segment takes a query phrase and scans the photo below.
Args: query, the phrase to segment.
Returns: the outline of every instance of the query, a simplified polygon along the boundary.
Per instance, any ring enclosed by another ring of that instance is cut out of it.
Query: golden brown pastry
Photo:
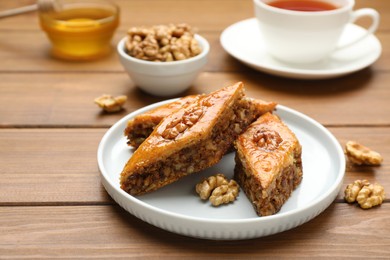
[[[176,111],[181,108],[199,99],[202,95],[191,95],[182,98],[176,101],[161,106],[147,112],[139,115],[128,121],[126,129],[124,130],[124,134],[128,140],[127,144],[136,148],[151,134],[153,130],[161,121],[165,117]]]
[[[194,102],[205,95],[191,95],[182,98],[176,101],[164,105],[156,108],[145,113],[139,115],[128,121],[127,126],[124,133],[128,140],[127,144],[136,148],[151,134],[153,130],[161,121],[165,117],[176,111],[181,108],[186,106]],[[254,110],[257,110],[257,117],[267,112],[272,112],[275,108],[277,104],[274,102],[270,102],[257,99],[253,99],[245,97],[248,103],[248,113]]]
[[[256,119],[257,111],[250,111],[250,104],[244,97],[244,90],[242,82],[225,88],[204,96],[164,118],[147,139],[142,143],[129,160],[122,171],[120,179],[121,188],[132,195],[139,195],[157,189],[173,182],[189,174],[201,171],[217,163],[231,146],[236,137]]]
[[[265,216],[274,214],[278,212],[302,179],[301,146],[295,135],[277,116],[270,113],[266,113],[248,127],[249,128],[236,139],[235,144],[237,151],[235,159],[236,163],[234,177],[244,191],[251,202],[259,216]]]

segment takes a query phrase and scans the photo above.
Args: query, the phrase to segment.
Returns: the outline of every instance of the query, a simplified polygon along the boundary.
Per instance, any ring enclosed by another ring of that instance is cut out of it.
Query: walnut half
[[[348,141],[346,144],[345,148],[345,152],[350,162],[351,162],[358,165],[379,165],[382,163],[383,159],[381,155],[377,152],[372,150],[369,148],[358,143],[354,141]]]
[[[345,196],[345,200],[349,203],[351,203],[355,202],[358,195],[363,186],[366,186],[370,184],[367,180],[357,180],[353,183],[348,185],[347,186],[344,192]]]
[[[261,148],[265,150],[272,151],[277,149],[282,142],[283,140],[280,135],[276,132],[271,130],[265,129],[260,129],[254,134],[253,138],[253,142],[257,143],[257,145]]]
[[[225,184],[220,186],[213,190],[213,191],[209,199],[213,206],[218,206],[222,204],[226,204],[231,202],[235,200],[238,195],[239,191],[239,187],[236,181],[234,180],[230,180],[228,184]]]
[[[173,120],[167,125],[165,130],[163,131],[161,136],[165,139],[169,139],[172,140],[176,139],[179,135],[183,133],[197,123],[203,114],[203,106],[199,105],[200,106],[191,107],[186,109],[184,113],[182,118],[177,118]]]
[[[358,195],[356,199],[362,209],[368,209],[381,204],[385,198],[384,187],[376,183],[375,184],[371,184],[367,186],[363,186]]]
[[[228,182],[226,178],[223,174],[217,174],[213,176],[211,176],[196,185],[196,191],[199,195],[202,200],[207,200],[210,196],[212,191],[217,187],[228,184]]]
[[[376,183],[371,185],[367,180],[357,180],[352,184],[348,184],[344,192],[345,194],[345,200],[349,203],[358,202],[361,208],[368,209],[381,204],[385,198],[385,194],[383,186]]]
[[[218,206],[222,204],[226,204],[231,202],[235,200],[239,193],[239,185],[233,180],[228,181],[224,174],[218,174],[209,177],[196,185],[196,191],[199,195],[202,200],[206,200],[209,199],[213,206]]]
[[[114,97],[110,95],[106,95],[106,94],[95,99],[94,102],[105,111],[108,112],[115,112],[120,111],[127,100],[127,97],[122,95],[123,96]]]

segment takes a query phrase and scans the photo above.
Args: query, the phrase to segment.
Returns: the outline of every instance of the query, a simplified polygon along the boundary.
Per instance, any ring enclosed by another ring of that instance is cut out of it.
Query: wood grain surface
[[[118,258],[149,259],[177,259],[310,258],[361,258],[390,259],[390,45],[390,1],[378,0],[356,0],[356,8],[372,7],[378,10],[381,16],[380,26],[375,34],[382,44],[382,56],[369,67],[347,76],[326,80],[294,80],[272,76],[250,69],[227,54],[219,42],[220,35],[226,27],[241,20],[253,17],[252,1],[228,0],[114,0],[121,10],[121,23],[113,38],[111,55],[92,62],[67,62],[50,57],[50,42],[39,26],[37,14],[33,12],[0,20],[0,259],[24,259],[87,258],[110,259]],[[262,238],[238,241],[218,241],[189,238],[168,232],[141,221],[118,206],[105,191],[101,183],[97,160],[97,148],[104,133],[123,116],[147,105],[167,99],[148,95],[137,88],[122,67],[115,51],[115,46],[131,26],[162,24],[163,23],[188,22],[211,43],[209,62],[189,90],[174,97],[199,93],[207,93],[238,81],[244,82],[248,96],[273,101],[306,114],[327,127],[343,147],[348,140],[356,140],[381,153],[384,158],[383,165],[376,167],[347,165],[343,186],[334,202],[320,215],[307,223],[288,231]],[[385,187],[387,198],[381,206],[366,211],[343,200],[343,188],[356,179],[364,179],[381,184]],[[115,95],[126,95],[128,100],[123,111],[115,114],[102,113],[92,100],[104,93]],[[34,0],[1,0],[0,11],[34,3]],[[357,22],[364,27],[370,23],[366,18]]]

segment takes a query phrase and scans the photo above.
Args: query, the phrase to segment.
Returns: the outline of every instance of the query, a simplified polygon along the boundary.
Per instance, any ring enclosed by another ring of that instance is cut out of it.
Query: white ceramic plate
[[[239,197],[234,203],[215,208],[208,202],[201,201],[194,190],[197,183],[205,177],[217,173],[225,173],[230,179],[233,175],[234,163],[234,153],[226,155],[220,163],[209,169],[186,177],[157,191],[138,197],[131,196],[119,188],[119,177],[122,169],[132,154],[132,150],[127,146],[123,131],[128,120],[139,114],[173,100],[169,100],[142,108],[124,117],[110,128],[103,137],[99,145],[97,158],[104,187],[113,199],[126,210],[135,216],[151,224],[166,230],[180,234],[199,238],[223,240],[246,239],[264,236],[284,231],[305,223],[316,216],[328,207],[336,197],[341,187],[345,169],[345,160],[343,151],[335,137],[324,127],[312,119],[292,109],[279,105],[276,112],[283,120],[296,134],[303,148],[302,158],[304,171],[302,182],[278,213],[272,216],[258,217],[244,193],[240,191]]]
[[[338,77],[358,71],[374,63],[379,57],[382,50],[380,42],[374,35],[370,35],[363,40],[353,45],[334,52],[330,57],[322,62],[306,65],[295,65],[289,64],[276,60],[266,52],[262,36],[258,27],[258,21],[254,17],[234,24],[225,29],[220,37],[220,41],[226,52],[245,64],[257,70],[271,74],[290,78],[305,79],[321,79]],[[340,41],[340,46],[350,42],[354,39],[365,33],[366,29],[350,23],[346,27]]]

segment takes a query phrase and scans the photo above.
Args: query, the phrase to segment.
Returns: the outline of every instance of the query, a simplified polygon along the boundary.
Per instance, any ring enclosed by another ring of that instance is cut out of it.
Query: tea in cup
[[[367,36],[375,32],[379,24],[379,13],[375,10],[371,8],[365,8],[353,11],[355,0],[254,0],[255,12],[267,51],[275,58],[288,63],[303,64],[308,64],[318,62],[327,58],[334,50],[345,48],[362,40]],[[347,24],[352,23],[362,17],[367,17],[371,18],[372,22],[365,34],[355,39],[342,46],[337,44]]]
[[[52,44],[52,52],[53,56],[63,59],[72,60],[88,60],[102,57],[111,51],[112,47],[110,43],[114,32],[119,23],[119,8],[111,2],[103,0],[62,0],[58,2],[58,8],[50,11],[40,11],[39,15],[41,27],[46,33]]]

